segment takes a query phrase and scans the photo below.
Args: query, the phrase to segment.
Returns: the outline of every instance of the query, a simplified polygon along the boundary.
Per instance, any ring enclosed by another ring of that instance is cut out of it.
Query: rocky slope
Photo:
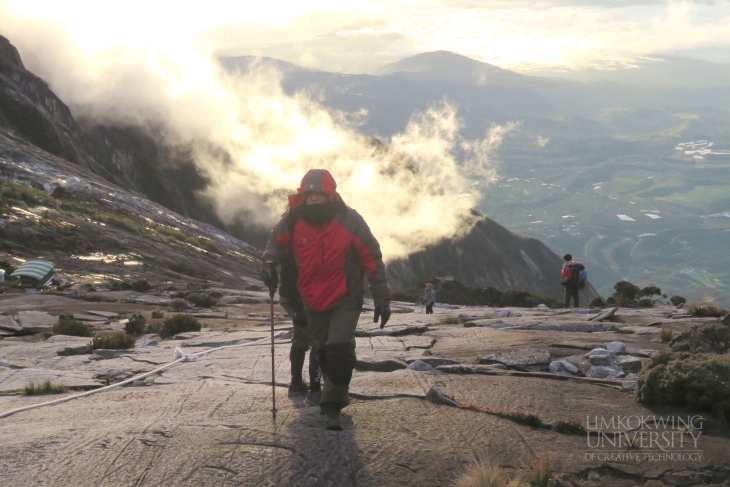
[[[58,335],[46,341],[28,337],[0,340],[0,413],[132,379],[129,384],[93,395],[0,418],[3,453],[0,463],[3,485],[115,485],[350,486],[450,486],[476,454],[516,475],[541,458],[554,467],[554,487],[653,487],[727,484],[730,474],[730,433],[719,417],[705,416],[696,448],[680,425],[660,428],[651,417],[688,417],[698,412],[663,406],[643,407],[633,399],[636,374],[656,352],[667,348],[658,337],[662,324],[681,332],[709,319],[690,318],[670,308],[620,311],[607,323],[586,310],[574,313],[555,310],[436,307],[434,315],[425,315],[415,306],[396,303],[392,322],[382,331],[372,323],[372,301],[359,321],[357,341],[358,360],[351,387],[351,405],[345,409],[344,432],[326,432],[318,408],[301,397],[287,397],[289,339],[279,339],[276,348],[276,419],[272,419],[270,352],[266,319],[268,308],[263,295],[213,287],[224,302],[248,296],[249,304],[221,305],[220,314],[201,319],[204,329],[163,340],[153,335],[140,336],[132,350],[89,350],[88,339]],[[73,314],[90,321],[100,335],[118,330],[122,317],[141,312],[152,323],[152,311],[167,312],[164,306],[143,306],[131,303],[92,303],[56,296],[0,296],[0,313],[21,316],[30,308],[41,314]],[[24,396],[19,389],[47,380],[70,389],[62,395]],[[652,434],[686,435],[683,445],[678,440],[665,452],[680,456],[659,455],[648,441]],[[198,356],[195,362],[185,362],[148,376],[144,375],[172,361],[175,348]],[[622,425],[639,417],[649,418],[640,430],[627,431]],[[647,440],[628,448],[623,442],[634,434]],[[279,322],[276,331],[289,331],[291,322]],[[212,347],[240,346],[211,352]],[[622,446],[611,446],[616,434]]]

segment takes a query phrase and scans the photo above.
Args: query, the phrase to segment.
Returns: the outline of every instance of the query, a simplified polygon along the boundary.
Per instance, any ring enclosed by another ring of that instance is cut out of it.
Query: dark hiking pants
[[[352,298],[348,298],[329,311],[318,312],[306,307],[305,311],[307,316],[313,345],[318,349],[320,356],[320,364],[325,382],[321,397],[320,404],[323,408],[332,408],[341,409],[349,404],[349,386],[356,361],[355,346],[355,333],[362,306],[362,301]]]
[[[579,307],[579,289],[574,287],[566,286],[565,289],[565,306],[566,308],[570,307],[570,302],[572,296],[574,305],[575,308]]]
[[[433,314],[433,303],[431,304],[427,304],[426,307],[426,314]]]
[[[311,347],[309,359],[309,371],[310,386],[318,381],[319,357],[316,349],[311,342],[309,327],[294,325],[290,352],[289,357],[291,365],[291,369],[292,381],[297,383],[301,381],[306,353]],[[294,311],[286,300],[281,298],[280,303],[290,317],[294,318]]]

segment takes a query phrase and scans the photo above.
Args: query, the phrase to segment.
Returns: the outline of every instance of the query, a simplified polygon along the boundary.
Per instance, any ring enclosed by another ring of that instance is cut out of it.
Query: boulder
[[[616,365],[592,365],[585,374],[587,377],[598,378],[617,378],[625,376],[625,372],[621,368]]]
[[[87,337],[78,337],[63,335],[55,335],[47,339],[45,343],[59,344],[63,346],[55,353],[60,356],[65,356],[89,354],[93,351],[90,346],[91,338]]]
[[[406,367],[407,370],[422,371],[433,371],[434,369],[435,368],[421,360],[415,360]]]
[[[453,398],[445,393],[436,386],[434,384],[429,390],[426,395],[426,399],[430,402],[435,404],[439,404],[453,406],[458,407],[459,405]]]
[[[627,347],[626,343],[619,341],[611,341],[613,342],[609,342],[605,343],[605,348],[614,352],[617,354],[620,354],[625,352]]]
[[[479,357],[479,364],[488,364],[499,363],[511,368],[524,371],[537,371],[547,369],[550,363],[550,355],[548,351],[529,347],[519,347],[499,353]]]
[[[7,335],[11,335],[16,334],[13,332],[21,332],[23,329],[21,325],[14,320],[11,316],[5,315],[0,315],[0,329],[7,330],[14,333],[10,333]]]
[[[23,332],[32,333],[39,333],[51,331],[52,327],[58,323],[58,317],[49,314],[44,312],[34,311],[18,311],[18,320],[23,328]]]
[[[615,352],[607,349],[598,348],[591,351],[586,355],[588,359],[592,365],[608,365],[613,363],[615,356]]]
[[[498,310],[494,311],[493,316],[495,318],[501,318],[512,317],[517,316],[512,311],[508,310]]]
[[[637,373],[641,371],[643,364],[643,362],[641,358],[629,355],[621,356],[615,359],[615,364],[619,366],[624,372],[629,373]]]

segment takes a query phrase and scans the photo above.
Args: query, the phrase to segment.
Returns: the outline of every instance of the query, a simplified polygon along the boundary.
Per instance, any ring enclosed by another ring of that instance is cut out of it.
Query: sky
[[[197,49],[207,49],[221,55],[261,55],[279,58],[312,68],[349,73],[372,73],[380,66],[420,52],[438,50],[448,50],[503,67],[526,71],[547,65],[571,68],[629,66],[647,56],[676,53],[717,62],[730,62],[730,1],[590,0],[410,0],[392,1],[376,0],[242,1],[171,2],[166,0],[113,2],[34,0],[0,0],[19,15],[59,21],[88,37],[136,44],[194,42]]]

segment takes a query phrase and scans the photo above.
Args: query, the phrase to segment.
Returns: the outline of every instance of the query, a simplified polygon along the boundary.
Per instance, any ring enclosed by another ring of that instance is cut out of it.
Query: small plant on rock
[[[662,342],[668,343],[673,337],[674,328],[671,326],[662,326],[660,333],[659,332],[659,337]]]
[[[128,321],[125,325],[125,332],[130,335],[137,336],[143,334],[145,329],[146,321],[143,315],[136,313],[130,317]]]
[[[91,350],[102,349],[109,349],[113,350],[134,348],[136,342],[134,338],[128,334],[122,333],[106,336],[96,336],[90,343]]]
[[[547,487],[554,473],[554,470],[551,461],[547,458],[538,458],[529,466],[523,474],[523,480],[527,482],[532,487]]]
[[[23,395],[28,396],[37,395],[54,394],[58,394],[67,392],[68,388],[63,385],[58,385],[52,384],[50,380],[46,380],[44,383],[38,384],[31,382],[27,384],[23,391]]]
[[[198,307],[205,308],[210,308],[217,304],[217,300],[209,294],[201,293],[191,293],[186,296],[186,300],[191,303]]]
[[[686,309],[689,314],[696,317],[722,317],[728,312],[720,307],[715,305],[708,300],[700,302],[694,302],[688,305]]]
[[[91,337],[95,335],[92,327],[84,324],[70,316],[66,315],[61,315],[57,324],[52,327],[52,331],[54,335],[63,335],[83,337]]]
[[[198,319],[189,315],[179,314],[168,318],[164,321],[164,325],[159,335],[163,338],[167,338],[175,335],[179,333],[194,331],[201,331],[201,325]]]
[[[137,292],[144,293],[152,289],[152,287],[148,282],[147,280],[143,279],[139,279],[132,282],[131,286],[133,290]]]
[[[186,311],[188,308],[188,303],[185,299],[181,298],[176,298],[171,301],[170,305],[170,309],[173,311],[178,312]]]
[[[493,466],[483,459],[475,459],[470,462],[464,471],[457,479],[455,483],[455,487],[528,487],[524,483],[516,479],[510,479],[509,475],[504,470],[497,466]]]

